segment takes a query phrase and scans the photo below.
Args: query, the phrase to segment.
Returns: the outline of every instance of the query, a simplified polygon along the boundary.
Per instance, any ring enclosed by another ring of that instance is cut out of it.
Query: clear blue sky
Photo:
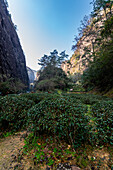
[[[92,7],[90,4],[91,0],[8,0],[9,8],[10,13],[11,13],[14,24],[17,25],[18,31],[17,30],[20,40],[21,44],[25,54],[27,66],[28,66],[33,69],[38,70],[39,68],[38,64],[38,59],[40,59],[44,54],[48,54],[55,49],[56,49],[60,52],[66,49],[66,53],[70,55],[71,56],[73,52],[72,53],[71,48],[73,44],[74,37],[77,33],[77,29],[80,25],[80,21],[82,20],[84,16],[90,14]]]

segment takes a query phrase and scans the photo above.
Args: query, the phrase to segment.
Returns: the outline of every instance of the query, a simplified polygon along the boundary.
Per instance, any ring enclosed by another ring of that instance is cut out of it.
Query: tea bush
[[[1,98],[0,99],[0,129],[1,131],[8,130],[18,130],[26,125],[27,115],[28,108],[29,110],[34,104],[34,102],[30,100],[26,99],[22,97],[14,96],[16,97],[12,96],[6,96]]]
[[[106,143],[113,144],[113,100],[106,97],[88,94],[67,94],[39,93],[28,94],[14,95],[9,95],[4,97],[0,97],[0,131],[7,131],[11,130],[16,131],[21,129],[27,127],[36,134],[46,134],[55,138],[62,139],[66,142],[74,146],[75,148],[79,146],[83,143],[89,142],[94,145],[97,144],[102,144]]]
[[[59,137],[61,139],[63,139],[67,142],[71,144],[75,147],[76,147],[87,141],[88,137],[88,121],[85,115],[85,114],[87,111],[87,107],[83,105],[77,104],[75,104],[63,97],[59,97],[61,98],[54,98],[56,99],[49,98],[42,101],[38,104],[32,107],[28,112],[28,122],[30,129],[31,130],[36,133],[42,134],[46,133],[46,134]]]
[[[109,143],[113,145],[113,101],[111,100],[107,101],[101,101],[92,106],[91,110],[92,114],[92,115],[95,119],[94,126],[95,124],[96,130],[95,128],[95,133],[92,134],[94,134],[95,142],[99,143],[100,144],[104,144]]]
[[[75,102],[78,101],[81,103],[86,104],[92,105],[99,102],[100,100],[109,101],[110,99],[104,96],[95,95],[91,94],[64,94],[65,97],[70,97],[72,101],[72,98]]]
[[[37,104],[41,101],[48,98],[52,98],[56,99],[55,98],[60,96],[58,94],[48,93],[31,93],[27,94],[21,94],[21,97],[25,97],[26,99],[31,100],[35,102],[35,104]]]
[[[26,99],[34,101],[36,105],[38,103],[45,98],[44,94],[30,93],[28,94],[21,94],[21,97],[25,97]]]

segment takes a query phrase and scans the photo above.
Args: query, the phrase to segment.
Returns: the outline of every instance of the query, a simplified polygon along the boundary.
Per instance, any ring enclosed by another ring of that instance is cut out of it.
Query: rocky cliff
[[[76,45],[77,47],[74,53],[68,62],[66,60],[63,64],[62,62],[62,68],[65,72],[67,75],[69,71],[70,74],[80,73],[84,73],[83,72],[86,68],[87,70],[88,64],[89,54],[91,57],[93,53],[95,48],[94,45],[95,45],[95,41],[98,35],[96,33],[99,29],[101,27],[101,23],[99,22],[95,24],[97,25],[93,24],[93,20],[92,20],[90,25],[85,29],[87,30],[83,32],[85,32],[81,38],[79,40]],[[90,58],[91,61],[93,59],[91,58]],[[97,27],[95,26],[98,25]]]
[[[26,63],[24,54],[17,34],[16,31],[15,25],[13,23],[11,19],[11,17],[7,9],[6,3],[4,0],[0,0],[0,82],[6,81],[7,80],[11,78],[14,78],[14,81],[20,81],[24,84],[28,86],[28,76],[26,67]]]
[[[32,70],[31,68],[27,67],[27,71],[29,79],[29,83],[34,83],[34,81],[37,81],[39,77],[38,71]]]
[[[28,67],[27,66],[27,70],[29,79],[29,83],[33,83],[35,79],[35,75],[33,71],[33,70]]]
[[[78,41],[76,45],[76,49],[73,54],[69,61],[64,61],[66,62],[62,63],[62,68],[65,72],[66,74],[70,73],[71,74],[80,73],[82,74],[84,70],[86,70],[90,61],[94,60],[94,55],[93,55],[98,49],[100,45],[98,40],[99,40],[100,31],[101,31],[103,24],[106,19],[104,11],[103,10],[98,14],[99,16],[92,18],[89,21],[90,24],[83,30],[83,34],[81,38]],[[107,9],[106,11],[108,18],[109,16],[109,9]],[[113,6],[111,9],[112,15],[113,13]]]

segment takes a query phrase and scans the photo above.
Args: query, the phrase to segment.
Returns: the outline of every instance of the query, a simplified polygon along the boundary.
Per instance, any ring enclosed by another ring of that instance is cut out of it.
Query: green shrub
[[[97,144],[102,144],[106,143],[113,144],[113,100],[109,99],[110,98],[89,94],[67,94],[39,93],[28,94],[21,94],[20,96],[16,95],[9,95],[4,97],[0,97],[0,131],[16,131],[27,127],[36,134],[38,133],[40,135],[45,134],[52,137],[65,140],[68,143],[72,145],[76,148],[82,144],[89,142],[94,145]]]
[[[94,130],[92,127],[93,136],[94,135],[93,139],[100,144],[104,144],[109,143],[113,145],[113,101],[111,100],[109,101],[103,101],[99,102],[92,106],[91,111],[92,111],[92,115],[95,119],[94,126],[95,126]]]
[[[73,103],[74,101],[75,103],[78,102],[82,104],[91,104],[91,105],[97,102],[98,101],[95,97],[94,99],[93,96],[85,94],[69,94],[65,97],[69,97],[72,101],[73,99]]]
[[[88,121],[85,115],[85,114],[87,111],[87,107],[83,105],[81,105],[75,104],[68,100],[62,97],[59,98],[54,98],[56,99],[49,98],[42,101],[38,104],[32,107],[28,112],[28,122],[30,129],[31,130],[36,133],[43,134],[43,133],[46,134],[54,136],[58,136],[59,138],[63,139],[67,142],[73,145],[76,147],[87,141],[88,137],[88,125],[87,127]]]
[[[92,105],[96,103],[98,103],[98,102],[103,100],[104,101],[109,101],[110,99],[104,96],[95,95],[91,94],[64,94],[65,97],[69,97],[70,99],[76,101],[74,102],[79,101],[80,103]]]
[[[26,99],[22,97],[14,96],[6,96],[1,98],[0,99],[0,129],[1,131],[6,130],[18,130],[26,125],[27,115],[28,108],[29,110],[34,104],[34,102],[30,100]]]
[[[72,87],[72,92],[84,92],[85,90],[82,86],[81,84],[74,84],[73,82]]]
[[[18,79],[15,80],[14,78],[9,78],[11,79],[6,79],[8,80],[4,82],[0,82],[0,91],[1,95],[4,95],[2,96],[9,94],[13,94],[21,92],[26,90],[27,87],[24,85],[26,84],[24,84]]]
[[[38,103],[45,98],[44,94],[30,93],[28,94],[24,93],[26,94],[22,94],[21,97],[25,97],[26,99],[34,101],[36,104]]]
[[[31,100],[35,102],[35,104],[37,104],[41,101],[48,98],[53,98],[51,99],[55,98],[54,99],[57,97],[59,97],[59,95],[58,94],[48,93],[44,92],[46,93],[32,93],[26,94],[22,94],[21,97],[24,97],[28,99],[29,100]]]
[[[42,80],[38,82],[37,83],[35,88],[38,90],[43,91],[54,91],[55,89],[59,89],[63,90],[67,88],[67,81],[65,79],[58,77],[54,77],[56,78],[53,78]]]

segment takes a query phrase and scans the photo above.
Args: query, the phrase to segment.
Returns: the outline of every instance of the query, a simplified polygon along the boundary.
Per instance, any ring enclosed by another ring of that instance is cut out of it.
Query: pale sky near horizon
[[[14,24],[18,26],[17,27],[18,31],[17,32],[24,52],[26,59],[26,63],[31,69],[38,70],[39,68],[38,64],[38,59],[39,59],[45,54],[49,55],[49,53],[53,51],[55,49],[57,49],[59,53],[62,51],[66,50],[66,54],[67,54],[71,57],[72,53],[71,49],[73,44],[74,37],[77,33],[77,29],[80,25],[80,21],[82,20],[84,16],[90,14],[92,7],[90,4],[91,0],[8,0],[9,7],[8,9],[11,14]]]

